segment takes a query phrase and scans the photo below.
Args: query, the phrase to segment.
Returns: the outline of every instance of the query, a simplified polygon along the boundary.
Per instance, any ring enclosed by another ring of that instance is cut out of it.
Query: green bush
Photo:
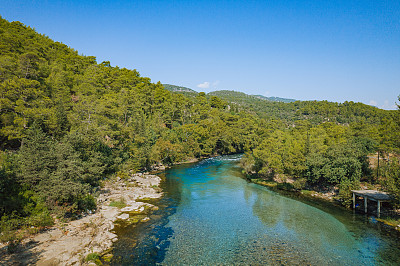
[[[381,172],[382,177],[381,182],[384,188],[394,196],[394,202],[396,206],[400,206],[400,160],[396,158],[392,158],[389,163],[382,163]]]
[[[52,226],[54,223],[54,221],[50,214],[51,213],[47,210],[33,215],[32,215],[27,218],[27,224],[31,226],[39,227],[43,227]]]
[[[360,185],[358,180],[354,180],[352,181],[348,179],[343,179],[339,185],[339,194],[338,196],[342,203],[345,207],[350,207],[352,203],[352,194],[351,190],[355,190],[359,189]]]
[[[93,252],[95,253],[91,253],[87,255],[86,260],[87,262],[91,261],[95,263],[97,265],[102,265],[102,262],[101,262],[99,253]]]
[[[307,179],[303,178],[299,178],[295,180],[293,184],[293,186],[296,190],[300,190],[304,188],[305,188],[307,181]]]
[[[126,207],[126,204],[125,199],[121,197],[120,200],[116,201],[111,201],[111,204],[110,202],[109,206],[114,207],[116,207],[120,209]]]
[[[78,201],[78,207],[80,210],[84,210],[88,211],[88,210],[92,211],[96,209],[97,207],[96,200],[93,195],[88,194],[87,195]]]
[[[293,184],[288,183],[284,182],[286,183],[278,183],[277,186],[278,189],[283,190],[289,191],[293,190],[294,187]]]
[[[0,242],[8,243],[7,249],[8,253],[13,253],[16,251],[19,244],[22,238],[20,234],[17,233],[17,229],[25,225],[24,219],[16,215],[16,211],[10,215],[4,215],[1,217],[0,224]]]

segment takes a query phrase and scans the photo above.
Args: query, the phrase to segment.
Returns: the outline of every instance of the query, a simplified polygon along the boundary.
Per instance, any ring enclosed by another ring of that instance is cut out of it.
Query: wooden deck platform
[[[380,213],[381,203],[384,202],[390,202],[392,198],[391,197],[388,193],[378,191],[374,190],[352,190],[353,196],[353,209],[355,209],[356,205],[356,196],[360,196],[364,198],[364,212],[367,213],[367,205],[368,199],[377,202],[377,216],[380,217]]]

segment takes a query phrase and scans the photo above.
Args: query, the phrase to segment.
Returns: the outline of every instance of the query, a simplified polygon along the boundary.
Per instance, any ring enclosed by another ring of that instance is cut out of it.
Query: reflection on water
[[[196,164],[176,166],[165,173],[166,179],[164,185],[165,197],[160,200],[161,209],[154,213],[151,222],[119,232],[120,238],[115,247],[113,264],[142,265],[161,264],[165,265],[266,264],[359,265],[400,264],[400,248],[398,243],[386,236],[359,216],[346,212],[336,214],[332,211],[327,212],[322,208],[316,208],[297,200],[286,197],[260,186],[246,182],[241,178],[240,170],[236,167],[238,156],[225,156],[205,160]]]

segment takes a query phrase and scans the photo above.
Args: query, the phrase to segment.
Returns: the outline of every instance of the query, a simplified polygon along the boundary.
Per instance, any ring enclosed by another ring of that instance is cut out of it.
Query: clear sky
[[[374,105],[386,109],[396,109],[395,103],[400,92],[400,0],[363,0],[257,1],[200,1],[73,1],[49,1],[0,0],[0,15],[10,21],[20,21],[55,40],[62,42],[84,54],[96,56],[99,62],[110,61],[111,65],[138,70],[142,76],[150,77],[152,81],[178,85],[205,92],[224,89],[240,91],[250,94],[257,94],[305,100],[352,101]]]

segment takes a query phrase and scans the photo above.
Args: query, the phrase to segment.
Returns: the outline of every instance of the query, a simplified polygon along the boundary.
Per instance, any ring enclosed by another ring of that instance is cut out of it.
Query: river
[[[242,178],[240,169],[237,165],[240,156],[234,155],[211,158],[198,163],[175,166],[163,173],[165,180],[162,187],[166,195],[157,203],[161,208],[152,214],[151,220],[136,227],[128,227],[118,232],[119,239],[115,246],[112,264],[117,265],[259,265],[295,264],[302,265],[400,265],[400,243],[389,231],[382,230],[372,219],[365,216],[341,210],[333,210],[326,207],[316,207],[293,198],[287,197],[261,186],[247,182]]]

